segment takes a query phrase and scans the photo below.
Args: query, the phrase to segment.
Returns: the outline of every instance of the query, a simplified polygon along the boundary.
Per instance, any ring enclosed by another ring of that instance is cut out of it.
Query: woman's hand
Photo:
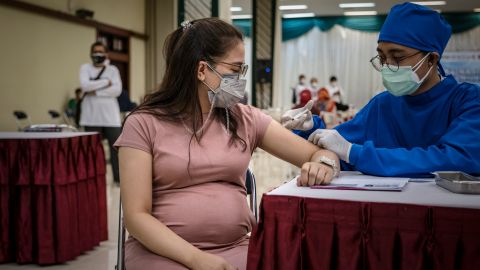
[[[191,264],[190,269],[195,270],[237,270],[236,268],[229,264],[226,260],[219,256],[208,253],[203,251],[198,251],[200,252],[195,253]]]
[[[332,167],[322,163],[318,162],[305,162],[302,167],[300,176],[297,179],[297,186],[308,186],[324,184],[329,184],[332,180],[334,175],[334,171]]]

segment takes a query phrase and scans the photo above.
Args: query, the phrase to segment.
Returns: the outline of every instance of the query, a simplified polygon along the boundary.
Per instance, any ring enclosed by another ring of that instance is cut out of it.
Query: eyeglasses
[[[378,55],[370,59],[370,62],[375,69],[376,70],[380,72],[385,65],[393,72],[399,71],[398,70],[401,62],[406,59],[414,56],[420,53],[422,53],[422,51],[417,51],[416,53],[403,57],[394,57],[390,59],[393,60],[393,63],[388,63],[387,60],[389,58],[380,57],[382,56]]]
[[[244,63],[240,64],[229,63],[220,61],[210,61],[217,64],[223,64],[235,67],[239,69],[239,71],[234,73],[237,75],[239,75],[234,79],[238,79],[237,80],[245,77],[248,70],[248,65]]]

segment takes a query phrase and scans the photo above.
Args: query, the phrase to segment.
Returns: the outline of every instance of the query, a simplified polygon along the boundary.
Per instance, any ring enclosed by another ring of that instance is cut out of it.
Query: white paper
[[[351,190],[361,190],[384,191],[402,191],[405,186],[408,182],[410,178],[386,177],[381,177],[366,175],[364,175],[358,172],[341,172],[338,178],[333,179],[329,185],[321,185],[313,186],[310,188],[319,189],[328,189]]]

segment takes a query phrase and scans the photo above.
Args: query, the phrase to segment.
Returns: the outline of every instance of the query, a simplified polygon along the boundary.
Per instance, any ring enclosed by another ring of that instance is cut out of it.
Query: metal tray
[[[435,180],[436,184],[452,192],[458,193],[469,194],[480,194],[480,179],[463,172],[459,171],[438,171],[433,173],[435,176]]]

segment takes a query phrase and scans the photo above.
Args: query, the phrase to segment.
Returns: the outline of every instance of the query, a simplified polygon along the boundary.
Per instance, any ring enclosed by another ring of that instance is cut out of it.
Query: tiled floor
[[[74,260],[60,265],[42,267],[37,265],[0,264],[0,269],[5,270],[20,270],[41,269],[48,270],[52,269],[73,270],[87,269],[90,270],[113,270],[116,264],[117,254],[118,215],[119,199],[119,187],[113,184],[112,176],[110,166],[108,166],[107,177],[107,196],[108,216],[109,240],[103,242],[93,250],[88,252]],[[259,148],[253,155],[250,166],[255,175],[257,182],[257,189],[258,203],[260,205],[261,195],[273,187],[277,186],[286,180],[290,179],[299,172],[299,169],[270,155]]]

